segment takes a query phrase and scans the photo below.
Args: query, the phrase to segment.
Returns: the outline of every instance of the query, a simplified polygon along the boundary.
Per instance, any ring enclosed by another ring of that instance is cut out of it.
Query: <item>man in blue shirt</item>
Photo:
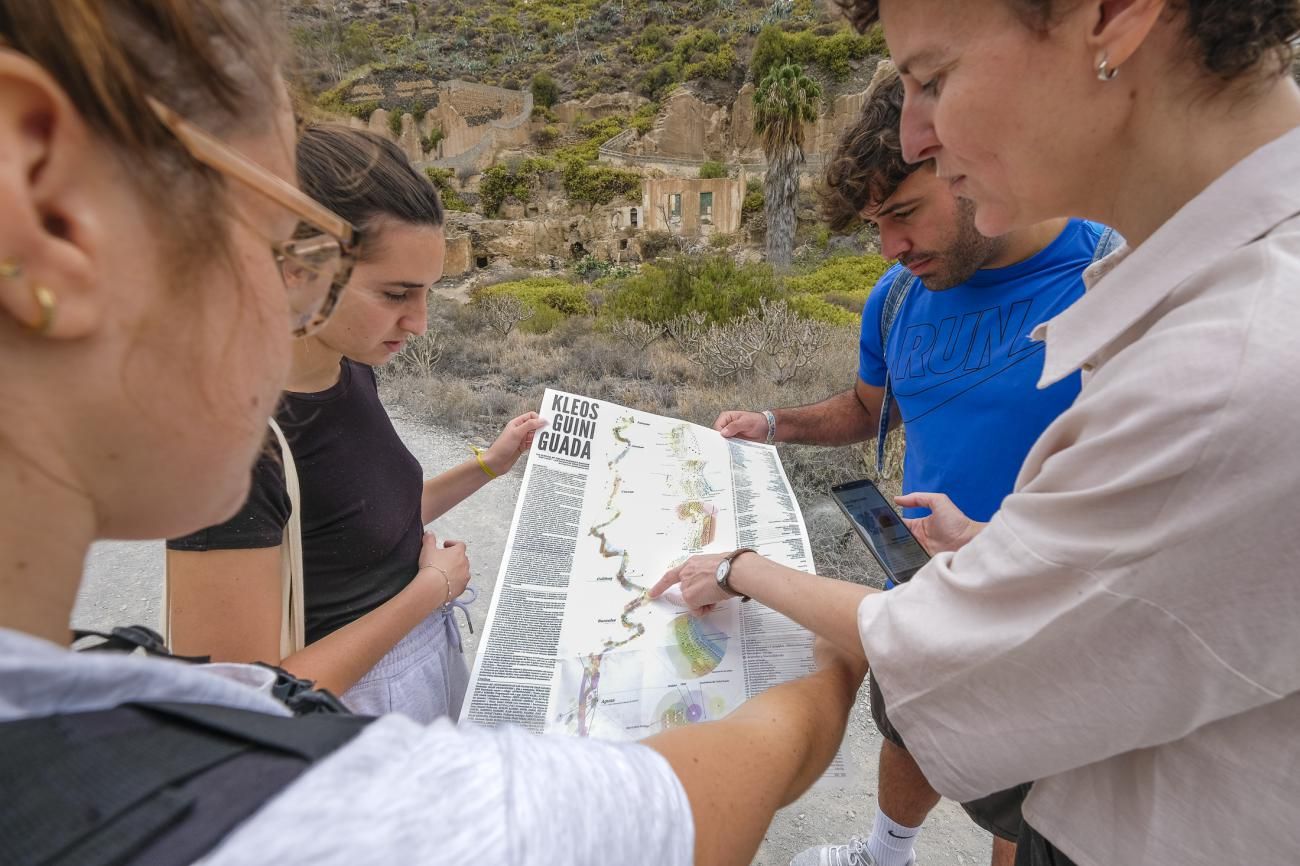
[[[1043,345],[1028,338],[1034,326],[1059,314],[1083,294],[1082,270],[1119,241],[1103,226],[1077,220],[1051,220],[996,238],[985,238],[975,229],[973,204],[955,197],[931,164],[909,165],[902,158],[898,130],[903,100],[902,85],[892,67],[882,63],[859,122],[844,136],[827,170],[825,212],[832,229],[843,230],[863,218],[879,227],[882,255],[899,261],[873,288],[863,312],[856,386],[813,405],[756,412],[731,410],[720,415],[714,427],[727,436],[759,441],[838,445],[867,441],[902,421],[906,440],[903,486],[906,517],[927,515],[925,505],[947,497],[973,521],[989,521],[1013,486],[1024,458],[1043,430],[1074,401],[1081,385],[1077,374],[1041,391],[1036,386],[1042,370]],[[888,720],[883,698],[872,680],[872,712],[884,736],[879,765],[879,811],[869,839],[805,850],[791,866],[847,866],[864,863],[897,866],[913,863],[914,836],[939,799]],[[1015,789],[964,806],[976,821],[995,835],[993,866],[1012,863],[1024,790]]]

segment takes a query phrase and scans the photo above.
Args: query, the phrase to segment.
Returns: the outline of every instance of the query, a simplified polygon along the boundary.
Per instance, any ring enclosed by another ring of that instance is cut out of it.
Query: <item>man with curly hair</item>
[[[899,130],[904,91],[897,72],[887,60],[878,68],[860,119],[843,137],[827,169],[822,211],[831,228],[842,231],[865,221],[878,227],[883,255],[898,261],[871,290],[862,318],[859,374],[854,387],[813,405],[758,412],[728,411],[719,416],[714,427],[727,436],[755,440],[840,445],[877,438],[901,420],[907,433],[902,504],[906,518],[922,517],[937,500],[950,499],[974,522],[988,521],[1010,491],[1025,456],[1043,430],[1074,401],[1080,386],[1078,374],[1042,391],[1035,386],[1042,372],[1042,344],[1031,341],[1028,333],[1069,306],[1083,294],[1082,270],[1119,242],[1105,226],[1078,220],[1051,220],[990,239],[976,231],[971,202],[955,196],[930,164],[910,164],[902,157]],[[872,681],[872,712],[884,737],[880,754],[877,816],[868,839],[810,849],[794,861],[801,866],[840,866],[865,849],[879,866],[903,866],[913,861],[913,846],[922,822],[939,800],[889,720],[879,687]],[[1024,791],[1014,788],[965,805],[974,820],[995,835],[994,865],[1011,864]],[[924,544],[924,525],[913,524]]]

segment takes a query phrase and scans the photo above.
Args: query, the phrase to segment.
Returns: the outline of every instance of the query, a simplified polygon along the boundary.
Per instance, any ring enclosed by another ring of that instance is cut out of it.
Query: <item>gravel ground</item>
[[[865,688],[850,720],[844,747],[853,783],[843,791],[812,791],[777,815],[754,862],[758,866],[785,866],[793,855],[810,845],[828,841],[844,842],[853,834],[865,835],[875,814],[876,769],[879,735],[871,721]],[[95,545],[88,558],[85,577],[73,617],[74,627],[101,629],[127,623],[161,626],[162,545],[158,542],[105,542]],[[474,653],[492,595],[522,475],[522,466],[509,476],[495,481],[436,521],[432,528],[440,536],[468,542],[474,584],[480,595],[471,607],[477,632],[465,635],[467,652]],[[959,806],[944,800],[931,816],[916,844],[919,864],[987,864],[991,837],[966,819]],[[394,421],[399,433],[429,474],[466,458],[469,441],[464,436],[441,430],[395,409]]]

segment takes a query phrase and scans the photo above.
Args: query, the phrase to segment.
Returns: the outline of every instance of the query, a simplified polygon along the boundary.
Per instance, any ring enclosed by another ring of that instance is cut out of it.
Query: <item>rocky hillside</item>
[[[540,105],[629,91],[657,101],[678,83],[692,81],[693,89],[724,103],[746,82],[782,59],[795,59],[821,80],[830,97],[850,86],[870,57],[884,52],[879,33],[859,37],[823,3],[812,0],[286,0],[305,85],[316,95],[325,94],[360,71],[387,68],[440,81],[453,79],[522,90],[534,88]]]

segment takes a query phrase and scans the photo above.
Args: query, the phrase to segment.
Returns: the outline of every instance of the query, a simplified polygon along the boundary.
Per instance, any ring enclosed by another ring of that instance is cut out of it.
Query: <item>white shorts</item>
[[[343,702],[354,712],[361,715],[403,714],[418,722],[427,724],[442,716],[458,718],[469,680],[469,673],[457,633],[454,642],[447,629],[459,629],[450,613],[439,609],[416,626],[352,687],[342,695]]]

